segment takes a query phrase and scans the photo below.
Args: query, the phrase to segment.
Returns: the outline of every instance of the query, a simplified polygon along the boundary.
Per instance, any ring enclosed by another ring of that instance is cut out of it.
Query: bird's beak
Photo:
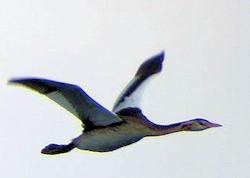
[[[209,123],[208,126],[209,128],[216,127],[222,127],[222,125],[214,123]]]

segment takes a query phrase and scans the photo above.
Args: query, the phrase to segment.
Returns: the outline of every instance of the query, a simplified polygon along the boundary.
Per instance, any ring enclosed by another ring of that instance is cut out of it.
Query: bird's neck
[[[152,124],[152,126],[150,128],[150,132],[149,136],[157,136],[164,135],[176,132],[183,131],[182,126],[181,127],[182,121],[181,123],[177,123],[169,125],[164,125]]]

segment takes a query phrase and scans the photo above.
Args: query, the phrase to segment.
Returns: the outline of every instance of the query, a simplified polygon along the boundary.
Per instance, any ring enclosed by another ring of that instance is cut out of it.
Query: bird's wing
[[[138,107],[141,98],[143,93],[143,90],[145,86],[150,80],[154,74],[156,74],[160,72],[162,68],[162,63],[164,59],[164,52],[161,53],[152,57],[141,64],[134,77],[128,84],[117,99],[113,107],[112,111],[116,113],[125,108],[132,107]]]
[[[60,105],[77,117],[83,122],[85,128],[89,126],[104,126],[123,121],[117,115],[109,111],[94,100],[83,91],[80,87],[76,85],[59,82],[45,79],[33,78],[25,78],[23,79],[13,79],[8,82],[15,84],[20,84],[32,89],[46,96]]]

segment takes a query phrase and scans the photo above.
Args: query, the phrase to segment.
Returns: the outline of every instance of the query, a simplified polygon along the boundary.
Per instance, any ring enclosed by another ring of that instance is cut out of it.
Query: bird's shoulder
[[[132,107],[127,107],[129,108],[125,108],[115,113],[118,115],[121,116],[137,116],[142,114],[142,112],[140,108]]]

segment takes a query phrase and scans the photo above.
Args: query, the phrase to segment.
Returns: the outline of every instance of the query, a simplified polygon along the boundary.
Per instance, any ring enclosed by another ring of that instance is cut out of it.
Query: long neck
[[[160,125],[152,123],[151,127],[150,128],[150,132],[148,136],[158,136],[172,133],[182,131],[182,129],[181,124],[184,122],[180,122],[180,123],[178,123],[167,125]]]

